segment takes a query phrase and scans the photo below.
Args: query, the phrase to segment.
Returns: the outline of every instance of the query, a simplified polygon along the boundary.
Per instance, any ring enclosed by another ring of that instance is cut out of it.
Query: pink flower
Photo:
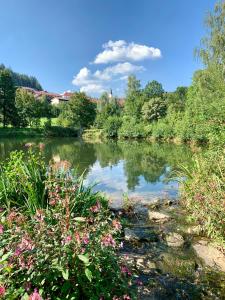
[[[5,287],[4,286],[0,286],[0,298],[2,295],[3,297],[6,291]]]
[[[39,293],[38,292],[36,288],[34,291],[35,292],[31,294],[29,298],[29,300],[43,300]]]
[[[129,276],[133,275],[132,274],[129,269],[125,266],[123,266],[121,267],[121,271],[123,274],[127,274]]]
[[[91,207],[90,210],[91,211],[94,213],[95,213],[99,212],[101,208],[101,205],[98,201],[97,204]]]
[[[124,295],[123,298],[125,300],[131,300],[131,297],[128,295]]]
[[[31,287],[31,283],[30,282],[26,282],[24,285],[24,287],[26,291],[30,291]]]
[[[103,246],[110,247],[116,248],[114,247],[116,247],[116,243],[111,234],[107,234],[107,235],[103,237],[101,242]]]
[[[22,252],[22,250],[18,248],[17,247],[14,253],[14,256],[20,256],[20,255]]]
[[[0,207],[0,213],[4,211],[4,209]]]
[[[117,230],[121,230],[122,228],[121,223],[117,220],[116,219],[112,221],[112,223],[113,227]]]
[[[137,278],[136,283],[138,286],[142,286],[143,284],[143,283],[139,278],[138,280]]]
[[[86,246],[89,242],[89,238],[88,235],[85,234],[82,239],[82,241]]]
[[[72,238],[71,236],[67,236],[62,242],[62,244],[69,244],[71,242]]]
[[[57,200],[54,199],[50,200],[49,204],[52,206],[55,206],[56,202],[56,201]]]
[[[2,226],[0,223],[0,234],[3,234],[4,230],[3,224]]]

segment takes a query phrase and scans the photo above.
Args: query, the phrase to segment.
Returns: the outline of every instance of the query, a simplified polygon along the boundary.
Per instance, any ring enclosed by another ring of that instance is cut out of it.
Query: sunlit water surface
[[[150,201],[154,198],[163,198],[167,197],[174,198],[178,197],[178,182],[174,179],[176,175],[174,171],[181,164],[190,163],[192,154],[191,149],[184,145],[148,143],[148,142],[127,141],[89,142],[72,138],[34,139],[9,138],[0,140],[0,161],[8,157],[10,152],[14,150],[25,150],[25,143],[34,143],[37,150],[40,143],[44,144],[43,151],[46,161],[54,160],[56,162],[65,161],[69,161],[72,167],[76,169],[79,175],[84,172],[85,184],[95,184],[94,190],[103,192],[116,202],[119,202],[125,196],[135,199],[141,199],[145,201]]]

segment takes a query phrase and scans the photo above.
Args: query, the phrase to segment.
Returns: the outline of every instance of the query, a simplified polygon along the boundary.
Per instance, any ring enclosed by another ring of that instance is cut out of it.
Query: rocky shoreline
[[[149,203],[138,203],[128,204],[124,207],[113,209],[116,214],[122,216],[123,222],[124,246],[119,254],[129,268],[130,272],[137,277],[138,293],[138,299],[166,300],[173,299],[225,299],[225,256],[223,252],[215,246],[212,242],[201,235],[201,227],[195,224],[191,225],[186,222],[185,213],[179,206],[176,201],[165,201],[155,200]]]

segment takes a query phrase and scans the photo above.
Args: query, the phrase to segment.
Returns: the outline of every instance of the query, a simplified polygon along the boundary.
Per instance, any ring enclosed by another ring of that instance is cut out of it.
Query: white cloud
[[[143,66],[139,66],[132,64],[128,62],[123,62],[125,63],[119,63],[113,66],[109,67],[106,68],[102,70],[98,70],[93,73],[92,74],[91,70],[86,67],[82,68],[74,78],[72,82],[74,85],[79,86],[81,91],[88,93],[101,93],[107,89],[109,88],[104,86],[106,83],[112,80],[123,80],[125,79],[121,77],[127,76],[132,73],[140,72],[141,71],[145,70]]]
[[[103,92],[107,89],[105,88],[100,84],[88,84],[86,85],[81,87],[80,90],[81,92],[90,93],[98,93],[98,94]]]
[[[104,50],[97,55],[94,61],[95,64],[100,64],[116,62],[131,61],[140,61],[146,59],[150,59],[159,58],[161,57],[161,53],[160,49],[139,44],[131,43],[127,43],[127,42],[123,40],[114,41],[110,41],[102,46]]]

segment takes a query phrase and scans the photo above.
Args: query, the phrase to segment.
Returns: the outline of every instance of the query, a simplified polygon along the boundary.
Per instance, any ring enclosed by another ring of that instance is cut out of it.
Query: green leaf
[[[1,261],[2,262],[6,261],[10,256],[11,256],[12,252],[10,252],[6,253],[6,254],[2,256]]]
[[[89,257],[84,255],[78,255],[78,257],[85,265],[89,265]]]
[[[86,222],[86,218],[82,217],[75,217],[74,220],[78,222]]]
[[[68,280],[69,278],[69,270],[67,269],[63,271],[62,270],[62,275],[65,280]]]
[[[85,274],[89,281],[91,282],[93,278],[92,273],[90,269],[86,268],[85,270]]]

